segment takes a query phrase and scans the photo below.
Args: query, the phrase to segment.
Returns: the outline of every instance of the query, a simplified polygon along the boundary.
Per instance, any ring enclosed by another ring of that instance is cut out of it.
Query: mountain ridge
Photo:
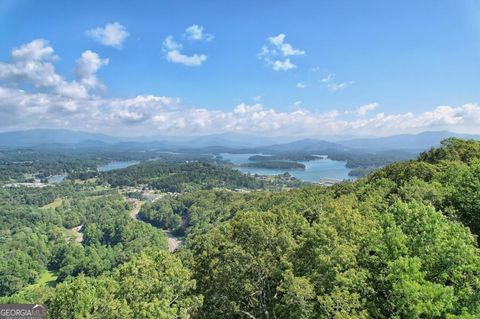
[[[248,134],[230,133],[216,134],[194,137],[175,137],[161,136],[139,137],[116,137],[105,134],[61,129],[34,129],[28,130],[0,132],[0,147],[5,148],[45,147],[50,148],[55,147],[62,148],[97,148],[101,147],[110,148],[156,148],[168,150],[193,149],[248,149],[275,152],[313,152],[325,150],[335,151],[356,150],[372,151],[396,150],[421,151],[439,145],[440,141],[449,137],[455,137],[480,140],[480,135],[458,133],[447,131],[427,131],[416,134],[401,134],[384,137],[356,138],[337,141],[331,141],[313,138],[306,138],[282,143],[274,138],[258,136]]]

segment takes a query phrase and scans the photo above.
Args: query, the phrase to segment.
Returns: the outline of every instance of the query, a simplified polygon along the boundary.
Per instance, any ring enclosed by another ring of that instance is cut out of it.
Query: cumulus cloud
[[[174,40],[174,36],[170,35],[164,39],[163,44],[163,49],[165,53],[166,60],[170,62],[182,64],[186,66],[199,66],[203,64],[207,59],[207,55],[194,53],[195,54],[188,55],[182,52],[183,48],[182,44]],[[196,25],[192,25],[186,29],[185,34],[186,37],[191,40],[200,40],[211,41],[213,38],[213,36],[209,34],[203,33],[203,27]]]
[[[58,94],[74,98],[86,98],[90,91],[88,90],[98,88],[99,84],[95,74],[100,67],[108,63],[108,59],[102,59],[95,53],[89,50],[82,53],[81,58],[77,60],[77,65],[75,69],[77,80],[71,81],[66,80],[56,72],[53,62],[58,58],[54,53],[54,49],[48,44],[48,41],[41,39],[36,39],[11,51],[11,61],[7,62],[0,62],[0,79],[11,85],[21,86],[26,85],[32,85],[37,88],[44,89],[50,89]]]
[[[88,88],[99,88],[100,84],[97,78],[96,73],[101,67],[109,63],[109,59],[101,59],[97,53],[88,50],[83,52],[80,58],[76,61],[75,74],[79,83],[83,85]]]
[[[44,60],[52,60],[58,58],[54,54],[54,49],[48,45],[48,41],[41,39],[37,39],[30,42],[31,43],[24,44],[17,48],[14,48],[11,53],[12,60],[17,61],[27,61],[31,60],[35,61]]]
[[[284,42],[286,37],[286,35],[282,33],[278,35],[273,37],[269,37],[267,40],[277,49],[281,52],[283,56],[285,56],[304,55],[306,51],[295,49],[293,48],[291,44],[287,43]]]
[[[112,122],[119,121],[128,124],[133,124],[151,120],[160,113],[166,112],[170,112],[178,108],[180,101],[179,99],[161,96],[147,95],[141,95],[133,98],[102,100],[102,103],[106,108],[110,110],[110,116],[109,120],[114,121]]]
[[[50,62],[57,58],[54,54],[54,49],[48,45],[48,41],[42,39],[38,39],[16,48],[11,51],[11,61],[8,63],[0,62],[0,79],[15,82],[27,81],[37,87],[45,87],[58,85],[62,80],[60,76],[56,74],[54,65]]]
[[[185,35],[187,39],[199,41],[203,40],[205,41],[209,41],[213,40],[214,36],[210,34],[206,33],[204,33],[204,29],[203,26],[201,26],[194,24],[186,29],[185,31]]]
[[[166,37],[163,43],[164,49],[169,50],[180,50],[184,47],[182,45],[176,42],[171,35]]]
[[[194,54],[190,56],[181,53],[180,51],[176,50],[171,50],[173,51],[168,51],[166,57],[168,61],[175,63],[179,63],[188,66],[200,66],[207,58],[207,56],[203,54]]]
[[[362,105],[347,114],[334,110],[322,112],[309,111],[308,107],[299,102],[294,103],[295,110],[283,111],[263,105],[258,101],[252,104],[241,103],[229,110],[215,110],[184,105],[179,98],[165,96],[143,95],[127,98],[106,98],[92,94],[88,91],[101,85],[96,77],[96,72],[109,62],[91,51],[85,51],[77,61],[75,70],[76,80],[68,81],[55,72],[53,62],[56,58],[52,49],[45,40],[36,40],[12,50],[10,62],[0,62],[0,131],[41,127],[62,128],[96,131],[113,134],[137,135],[154,134],[201,134],[233,132],[299,137],[322,137],[338,135],[388,135],[400,133],[413,133],[428,130],[451,130],[468,133],[477,133],[480,126],[480,104],[467,104],[459,106],[439,106],[426,112],[418,113],[409,112],[396,114],[376,113],[378,103]],[[333,82],[333,78],[324,83]]]
[[[278,71],[280,70],[285,71],[296,68],[296,65],[292,64],[294,63],[291,63],[290,59],[286,58],[288,59],[282,60],[284,61],[278,60],[272,61],[271,65],[272,65],[273,70]]]
[[[304,55],[305,51],[293,48],[291,44],[285,42],[286,34],[280,33],[279,35],[266,38],[266,44],[262,46],[258,57],[263,60],[266,64],[271,66],[273,70],[278,71],[285,71],[290,70],[296,68],[296,65],[287,57]]]
[[[40,124],[51,127],[101,131],[107,133],[117,133],[139,135],[160,133],[171,134],[203,134],[227,132],[237,132],[270,135],[289,135],[293,137],[321,137],[337,135],[387,135],[399,133],[413,133],[422,131],[447,129],[477,134],[480,123],[480,105],[470,104],[456,107],[448,106],[440,106],[430,111],[417,114],[411,112],[396,114],[377,113],[371,116],[363,115],[348,119],[343,117],[342,113],[334,110],[326,112],[313,112],[303,108],[290,111],[279,111],[273,108],[269,108],[260,103],[250,104],[241,103],[230,111],[214,110],[186,106],[177,98],[149,95],[142,95],[131,98],[112,98],[108,99],[92,96],[82,99],[74,99],[54,93],[30,93],[19,89],[0,86],[0,129],[4,130],[36,127]],[[362,109],[374,111],[374,107],[370,106]]]
[[[125,40],[130,34],[126,30],[124,26],[117,22],[113,22],[115,23],[106,24],[104,28],[100,27],[89,30],[86,31],[86,35],[103,45],[110,46],[116,48],[121,48]]]

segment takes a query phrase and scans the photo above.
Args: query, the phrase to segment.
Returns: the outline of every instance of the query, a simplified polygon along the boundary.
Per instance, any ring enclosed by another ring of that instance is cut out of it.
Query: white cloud
[[[282,111],[259,103],[249,104],[241,103],[230,110],[212,110],[184,105],[178,98],[164,96],[144,95],[127,98],[105,98],[89,93],[90,88],[100,85],[95,75],[99,68],[107,64],[107,60],[101,58],[93,51],[85,51],[77,61],[76,74],[78,78],[74,81],[67,81],[55,71],[52,61],[54,57],[54,51],[46,41],[37,40],[12,50],[11,62],[0,62],[0,131],[43,127],[98,131],[106,133],[128,135],[180,134],[184,135],[234,132],[297,137],[322,137],[340,135],[389,135],[401,133],[414,133],[427,130],[450,130],[468,133],[479,133],[480,121],[480,104],[467,104],[459,106],[439,106],[423,113],[376,113],[379,104],[373,103],[361,106],[348,113],[331,110],[320,112],[309,111],[308,107],[297,101],[291,106],[296,108],[288,111]],[[333,78],[326,82],[333,82]]]
[[[11,53],[12,60],[17,61],[26,61],[31,60],[35,61],[44,60],[53,60],[57,58],[54,54],[54,49],[48,45],[48,41],[41,39],[37,39],[22,45],[18,48],[14,48]]]
[[[296,68],[296,65],[292,63],[291,63],[290,59],[286,59],[282,61],[281,60],[277,60],[271,62],[271,63],[273,70],[278,71],[280,70],[285,71]]]
[[[351,119],[346,118],[339,112],[334,110],[326,112],[312,112],[297,102],[293,106],[303,108],[289,111],[280,111],[266,107],[260,103],[248,104],[241,103],[230,111],[214,110],[185,106],[176,98],[148,95],[143,95],[131,98],[106,99],[92,96],[82,99],[71,98],[54,93],[30,93],[22,90],[0,86],[0,130],[33,128],[38,126],[100,131],[107,133],[136,135],[155,134],[203,134],[227,132],[238,132],[268,135],[289,135],[295,137],[321,137],[339,135],[388,135],[400,133],[412,133],[428,130],[441,130],[445,129],[477,134],[480,123],[480,104],[468,104],[458,107],[440,106],[430,111],[417,114],[411,112],[394,114],[377,113],[370,116],[357,114],[359,109],[374,111],[374,106],[360,106],[354,114],[358,116]]]
[[[84,98],[88,97],[89,93],[88,94],[88,89],[84,86],[75,81],[70,82],[66,82],[64,81],[58,85],[54,90],[54,91],[60,95],[65,96],[71,98]]]
[[[53,48],[48,46],[48,42],[42,39],[38,39],[23,45],[18,48],[14,48],[11,52],[11,62],[8,63],[0,62],[0,79],[7,80],[13,82],[18,82],[27,81],[37,87],[45,87],[58,85],[62,80],[60,76],[55,72],[55,68],[51,61],[57,58],[55,57]]]
[[[285,41],[286,35],[282,33],[276,36],[267,38],[268,41],[281,52],[283,56],[285,56],[304,55],[306,51],[295,49],[293,48],[291,44],[283,42]]]
[[[283,43],[286,36],[285,34],[281,33],[279,35],[270,37],[266,39],[270,42],[270,43],[277,47],[280,47]]]
[[[207,58],[207,56],[203,54],[194,54],[190,56],[183,54],[177,50],[167,51],[167,60],[174,63],[178,63],[183,64],[187,66],[200,66]]]
[[[165,53],[166,60],[170,62],[182,64],[186,66],[199,66],[203,64],[207,59],[207,55],[203,54],[196,54],[188,55],[182,52],[183,48],[182,44],[175,41],[171,34],[164,39],[163,44],[163,49]],[[203,28],[196,25],[192,25],[191,27],[187,28],[187,32],[189,36],[193,39],[197,40],[206,39],[207,35],[203,34]]]
[[[296,68],[296,65],[287,57],[294,56],[304,55],[305,51],[293,48],[291,44],[285,42],[286,35],[282,33],[278,34],[280,35],[269,37],[267,39],[267,44],[262,46],[258,57],[271,66],[273,70],[278,71],[285,71]]]
[[[87,88],[99,88],[100,84],[96,76],[96,72],[103,66],[109,64],[109,59],[101,59],[97,53],[88,50],[83,52],[80,58],[76,62],[75,74],[79,83],[83,85]]]
[[[376,109],[380,106],[378,103],[371,103],[369,104],[368,104],[361,106],[356,109],[356,114],[360,116],[365,116],[367,113]]]
[[[166,37],[163,43],[164,48],[167,50],[180,50],[184,47],[182,45],[176,42],[173,38],[174,37],[170,35]]]
[[[85,51],[80,59],[77,60],[77,64],[75,71],[77,77],[77,81],[68,81],[56,72],[55,67],[52,62],[58,58],[54,54],[53,47],[48,46],[48,42],[41,39],[37,39],[12,50],[10,63],[0,62],[0,80],[6,81],[8,84],[17,86],[32,85],[37,88],[48,88],[58,94],[74,98],[85,98],[89,94],[88,91],[99,87],[99,83],[96,77],[96,71],[103,65],[108,64],[108,59],[102,59],[95,53],[91,51]]]
[[[101,27],[96,28],[86,31],[86,35],[90,37],[103,45],[110,46],[117,48],[121,48],[124,41],[129,35],[129,32],[127,32],[125,27],[117,22],[116,22],[105,25],[103,28]]]
[[[204,33],[204,29],[203,26],[201,26],[194,24],[186,29],[185,31],[185,35],[187,39],[199,41],[203,40],[205,41],[209,41],[213,40],[214,36],[210,34],[206,33]]]
[[[296,87],[302,89],[307,87],[307,85],[301,82],[298,82],[296,85]]]

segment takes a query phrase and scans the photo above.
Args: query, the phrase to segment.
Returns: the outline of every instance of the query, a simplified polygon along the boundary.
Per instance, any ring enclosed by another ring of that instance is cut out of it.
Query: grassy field
[[[42,207],[44,209],[50,209],[48,208],[54,209],[58,207],[63,203],[63,199],[62,198],[58,198],[56,199],[52,202]]]
[[[98,179],[99,178],[94,177],[92,178],[90,178],[85,180],[75,179],[74,182],[76,184],[81,184],[96,183]]]
[[[29,286],[34,287],[54,287],[56,283],[55,282],[57,278],[57,276],[54,272],[50,271],[47,270],[42,273],[36,283],[35,283]]]

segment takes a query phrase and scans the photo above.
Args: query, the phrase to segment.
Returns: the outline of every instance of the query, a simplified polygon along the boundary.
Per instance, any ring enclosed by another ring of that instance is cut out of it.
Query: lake
[[[130,166],[135,165],[141,163],[138,161],[115,161],[102,165],[98,166],[98,171],[103,172],[119,169],[125,168]]]
[[[299,162],[305,165],[305,170],[292,169],[290,170],[266,169],[262,168],[238,167],[236,168],[244,173],[263,175],[278,175],[287,172],[291,175],[305,182],[317,182],[322,178],[332,178],[341,180],[348,179],[355,179],[347,174],[351,171],[345,166],[347,162],[341,161],[335,161],[328,159],[320,159],[318,160],[307,161]],[[228,160],[236,165],[247,163],[253,163],[247,159],[254,155],[264,155],[262,154],[242,154],[222,153],[221,155],[224,160]]]

